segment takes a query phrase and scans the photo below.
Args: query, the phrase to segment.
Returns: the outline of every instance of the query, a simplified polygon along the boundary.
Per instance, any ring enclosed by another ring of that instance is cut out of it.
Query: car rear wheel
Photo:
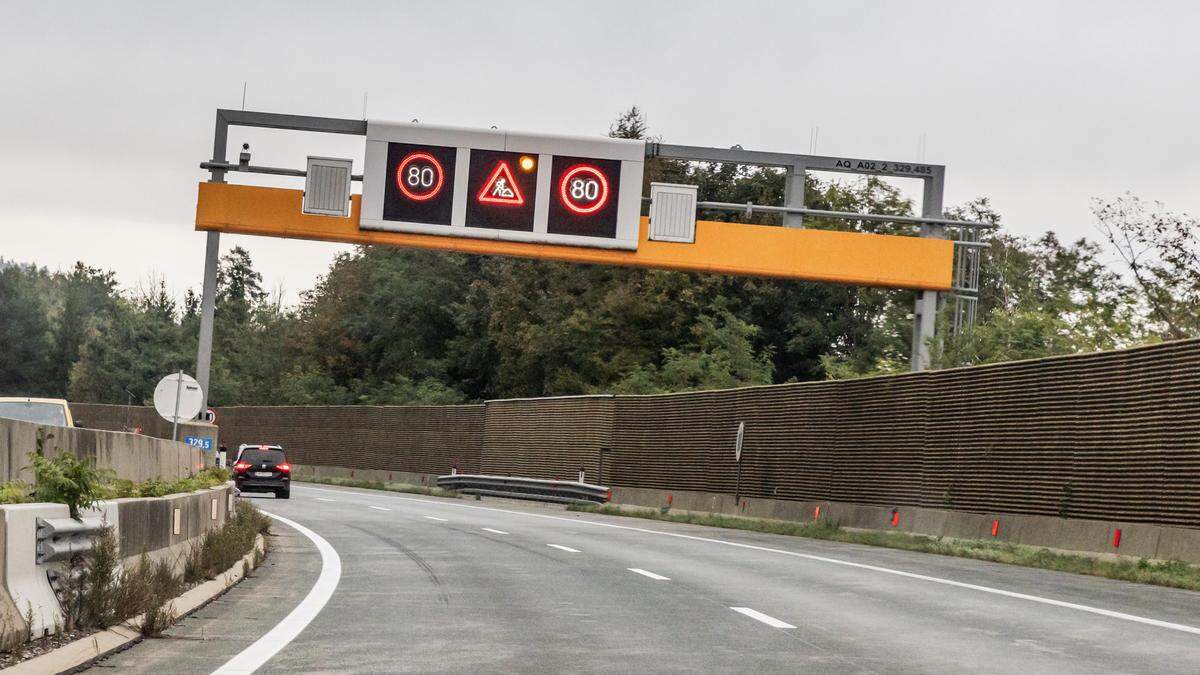
[[[290,487],[285,489],[275,491],[276,498],[283,499],[290,499]]]

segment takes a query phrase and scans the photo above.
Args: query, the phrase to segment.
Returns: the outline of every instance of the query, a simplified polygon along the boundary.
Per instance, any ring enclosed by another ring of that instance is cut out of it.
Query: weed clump
[[[222,528],[211,530],[192,545],[184,564],[184,580],[189,583],[195,583],[214,578],[234,565],[253,549],[256,536],[269,534],[270,519],[255,507],[245,502],[238,502],[234,515]]]

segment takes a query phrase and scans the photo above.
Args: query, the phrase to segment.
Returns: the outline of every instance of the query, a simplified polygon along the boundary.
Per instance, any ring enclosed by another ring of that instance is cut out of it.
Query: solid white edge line
[[[717,544],[746,549],[773,553],[882,573],[1012,598],[1094,614],[1111,618],[1193,634],[1200,635],[1200,627],[1170,622],[1079,604],[1011,591],[908,572],[878,566],[768,547],[683,534],[588,520],[453,503],[446,501],[390,496],[386,498],[419,503],[496,512],[632,531]],[[347,490],[336,491],[304,486],[302,490],[313,490],[339,494],[351,494],[366,497],[379,497],[372,494]]]
[[[730,607],[730,609],[775,628],[788,629],[797,628],[793,625],[785,622],[747,607]]]
[[[322,568],[317,580],[306,596],[286,617],[260,638],[213,672],[217,675],[252,673],[262,666],[300,634],[324,607],[337,588],[341,575],[341,561],[339,555],[329,542],[311,530],[291,520],[266,511],[261,512],[293,528],[313,542],[321,556]]]
[[[378,506],[368,505],[368,508],[381,511],[386,511],[390,512],[392,510],[387,508]]]
[[[484,527],[482,530],[492,533],[502,535],[507,535],[510,533],[496,529]]]
[[[670,580],[670,578],[639,568],[627,568],[628,570],[637,574],[645,576],[652,579],[661,581]]]
[[[565,546],[556,544],[547,544],[547,546],[571,553],[580,553],[580,550]]]

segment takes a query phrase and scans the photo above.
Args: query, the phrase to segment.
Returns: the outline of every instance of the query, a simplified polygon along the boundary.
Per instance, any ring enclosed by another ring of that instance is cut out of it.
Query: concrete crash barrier
[[[124,565],[135,564],[144,552],[152,562],[167,559],[180,574],[192,545],[208,531],[223,526],[228,518],[234,485],[228,484],[184,494],[153,498],[130,498],[104,501],[81,514],[83,522],[70,520],[68,506],[61,504],[28,504],[0,505],[0,539],[3,543],[3,568],[0,573],[0,638],[6,645],[19,641],[26,635],[38,639],[60,631],[64,623],[64,615],[55,590],[55,580],[67,572],[68,562],[62,552],[73,550],[82,551],[91,546],[91,536],[102,527],[112,528],[118,543],[118,551]]]
[[[0,481],[32,479],[29,456],[38,446],[39,435],[43,438],[43,453],[52,457],[59,448],[81,459],[93,460],[98,468],[112,470],[122,478],[138,482],[151,479],[174,480],[192,475],[213,463],[212,452],[182,443],[144,435],[87,428],[58,427],[0,418]]]
[[[1200,565],[1200,530],[1142,523],[1077,519],[998,512],[978,513],[904,506],[888,507],[829,501],[802,502],[759,498],[742,498],[739,504],[732,495],[699,492],[613,487],[611,504],[803,522],[825,519],[851,529],[903,532],[936,537],[998,541],[1070,552],[1101,554],[1158,560],[1177,560]]]
[[[143,637],[134,627],[140,623],[143,615],[139,615],[121,624],[85,637],[58,648],[46,654],[19,663],[3,671],[14,675],[70,672],[114,652],[127,648]],[[170,608],[175,617],[183,617],[198,609],[242,579],[246,568],[254,569],[256,556],[265,552],[265,541],[261,534],[256,536],[253,549],[222,574],[187,591],[170,602]]]

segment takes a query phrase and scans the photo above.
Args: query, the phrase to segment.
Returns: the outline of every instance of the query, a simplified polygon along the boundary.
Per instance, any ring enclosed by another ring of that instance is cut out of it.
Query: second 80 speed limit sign
[[[549,233],[611,238],[615,236],[617,220],[616,208],[620,179],[620,161],[611,160],[554,156],[551,180],[554,191],[549,210],[547,225]]]
[[[608,180],[602,171],[591,165],[581,164],[567,170],[560,181],[560,197],[567,208],[578,215],[587,215],[603,209],[609,199],[609,187]]]

